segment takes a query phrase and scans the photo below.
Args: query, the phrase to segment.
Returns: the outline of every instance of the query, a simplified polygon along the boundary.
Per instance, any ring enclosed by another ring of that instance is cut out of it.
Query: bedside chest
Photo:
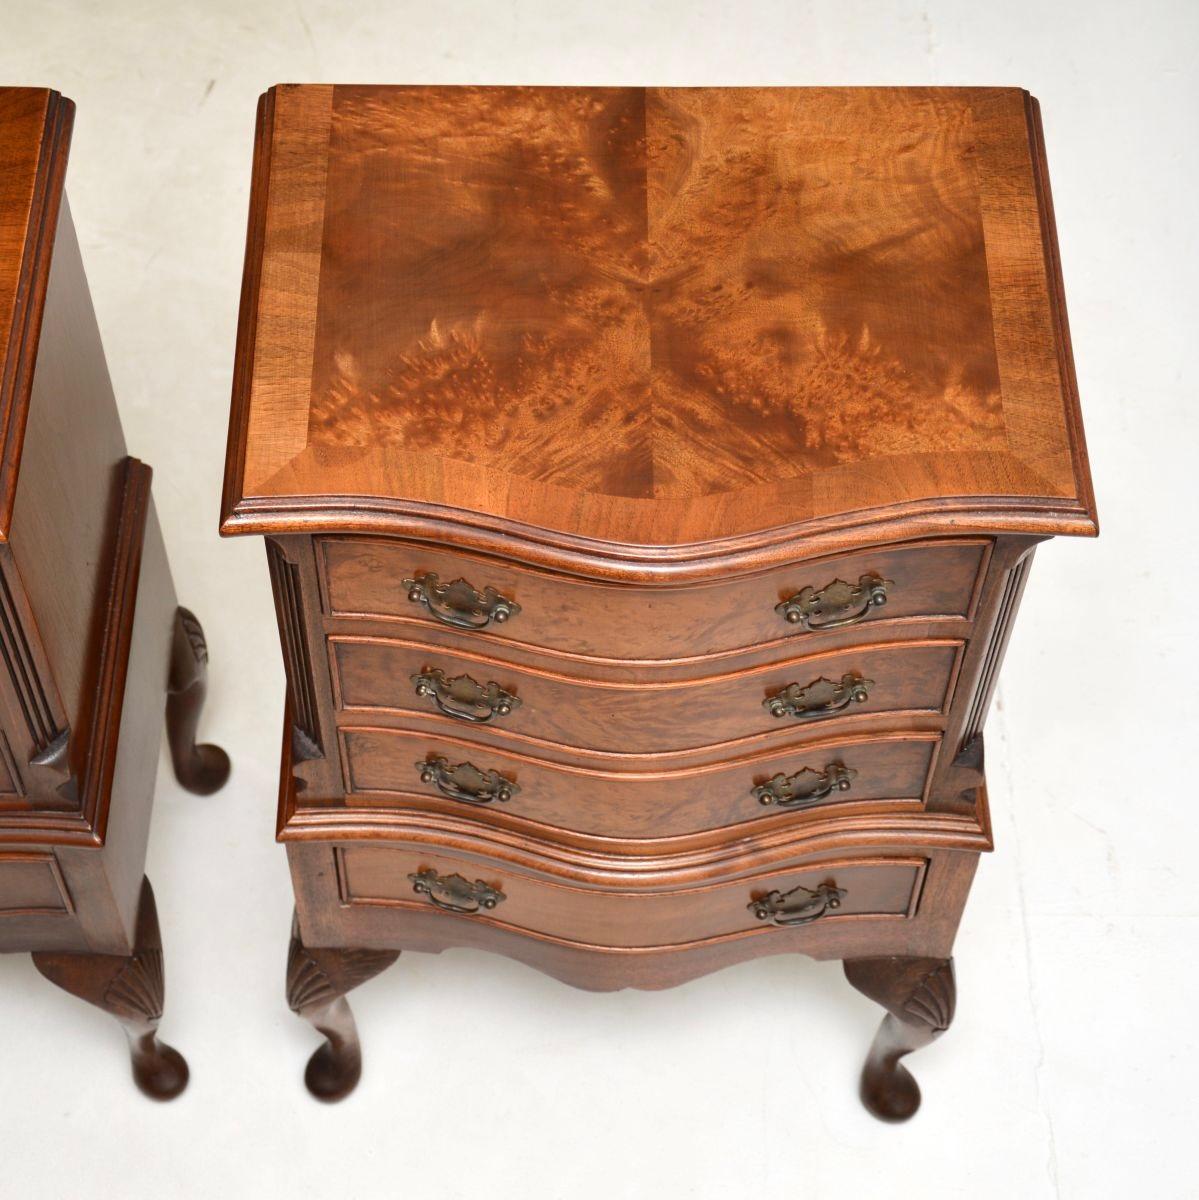
[[[910,1117],[920,1093],[899,1059],[946,1029],[954,1013],[952,943],[980,852],[992,847],[983,773],[983,724],[1035,544],[1051,535],[1097,532],[1074,382],[1036,103],[1019,89],[616,89],[609,88],[277,87],[260,106],[221,532],[265,535],[288,682],[278,830],[290,856],[297,910],[287,974],[289,1004],[327,1037],[308,1065],[308,1088],[330,1100],[354,1087],[362,1060],[345,993],[406,951],[477,947],[512,956],[578,986],[664,988],[754,956],[790,952],[843,960],[849,980],[888,1011],[863,1073],[863,1100],[879,1117]]]
[[[129,1034],[135,1082],[150,1096],[169,1100],[188,1082],[183,1057],[155,1038],[163,1001],[163,960],[153,894],[143,872],[164,708],[175,772],[182,786],[204,795],[222,785],[229,769],[223,751],[193,741],[205,690],[206,652],[201,626],[176,601],[150,490],[151,469],[127,455],[63,184],[75,106],[53,91],[0,88],[0,661],[0,951],[31,951],[37,969],[54,983],[113,1014]]]

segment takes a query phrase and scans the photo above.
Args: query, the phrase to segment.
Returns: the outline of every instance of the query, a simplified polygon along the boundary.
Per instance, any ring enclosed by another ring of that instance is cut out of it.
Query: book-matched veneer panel
[[[649,564],[804,536],[815,527],[894,518],[956,534],[965,514],[974,528],[1093,533],[1093,504],[1073,383],[1033,101],[1019,89],[650,89],[280,86],[262,98],[222,519],[228,532],[304,527],[323,532],[457,529],[494,547],[513,537],[526,546]]]
[[[484,821],[514,819],[555,830],[619,839],[659,839],[740,826],[747,822],[779,822],[798,812],[852,811],[871,802],[886,801],[912,808],[922,802],[940,740],[938,734],[861,736],[827,740],[801,748],[740,757],[731,762],[655,771],[622,770],[618,765],[570,766],[548,762],[514,750],[480,746],[449,735],[439,737],[422,731],[343,727],[340,731],[347,781],[347,803],[469,815]]]
[[[424,544],[362,539],[321,538],[316,541],[326,611],[330,616],[410,622],[437,627],[471,625],[494,641],[550,649],[573,658],[662,661],[758,649],[788,638],[797,654],[856,624],[881,626],[876,641],[905,621],[959,621],[971,618],[989,547],[986,539],[957,539],[878,547],[854,553],[811,560],[743,578],[679,587],[643,587],[607,584],[536,571],[507,562],[443,550]],[[807,593],[813,614],[794,613],[792,622],[777,606]],[[445,594],[430,594],[461,579],[470,587]],[[480,602],[470,610],[471,590]],[[851,587],[833,589],[838,580]]]

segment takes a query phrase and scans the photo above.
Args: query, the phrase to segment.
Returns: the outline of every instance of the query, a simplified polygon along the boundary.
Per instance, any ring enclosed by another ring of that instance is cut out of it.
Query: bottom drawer
[[[84,939],[64,874],[57,858],[47,850],[12,849],[0,846],[0,953],[36,950],[75,950],[84,948]]]
[[[341,903],[350,907],[377,906],[442,910],[453,919],[492,923],[578,945],[617,948],[669,947],[755,931],[772,926],[793,927],[887,917],[902,920],[915,915],[927,863],[923,858],[853,858],[806,863],[783,870],[774,869],[729,881],[674,890],[599,890],[543,879],[501,866],[408,848],[359,844],[335,849]]]
[[[21,917],[35,915],[71,915],[73,909],[62,873],[55,858],[50,853],[0,850],[0,917]]]

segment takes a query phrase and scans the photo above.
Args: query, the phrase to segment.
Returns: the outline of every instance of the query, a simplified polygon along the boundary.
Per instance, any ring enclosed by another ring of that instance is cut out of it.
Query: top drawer
[[[984,539],[949,539],[889,546],[805,562],[730,581],[679,586],[608,585],[555,575],[461,553],[450,554],[421,544],[379,540],[322,538],[317,540],[326,612],[333,616],[440,623],[477,631],[487,637],[584,657],[619,660],[667,660],[733,652],[789,638],[818,638],[820,629],[837,629],[860,623],[889,624],[904,620],[969,619],[990,543]]]

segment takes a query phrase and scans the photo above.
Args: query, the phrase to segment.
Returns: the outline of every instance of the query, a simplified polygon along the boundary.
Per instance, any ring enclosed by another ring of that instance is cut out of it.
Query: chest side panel
[[[23,709],[31,715],[46,706],[51,730],[41,730],[13,753],[33,759],[46,753],[45,738],[90,724],[98,645],[106,613],[106,589],[123,498],[125,447],[73,226],[65,203],[60,214],[20,464],[9,542],[13,571],[9,581],[11,599],[35,665],[34,678],[18,669],[13,676]],[[26,735],[33,734],[35,723],[26,719]],[[73,759],[80,751],[73,746],[68,752]]]

